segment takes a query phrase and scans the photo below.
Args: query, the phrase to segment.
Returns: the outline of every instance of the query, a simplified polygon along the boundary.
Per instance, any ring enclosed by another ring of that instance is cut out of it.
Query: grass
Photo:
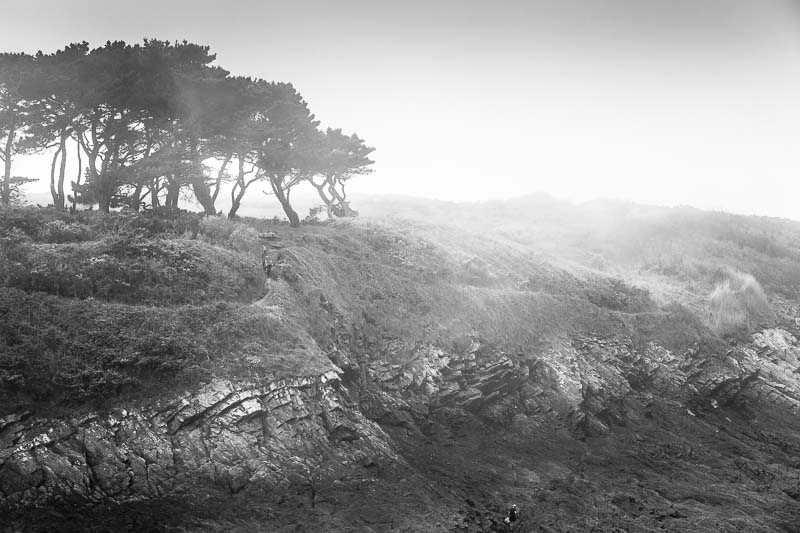
[[[403,225],[433,240],[446,235],[446,241],[463,245],[469,242],[466,235],[473,235],[479,251],[484,244],[501,241],[506,244],[501,255],[505,258],[514,247],[536,252],[540,259],[547,256],[576,263],[627,279],[641,271],[664,276],[677,284],[705,294],[713,288],[721,269],[729,267],[754,275],[766,290],[792,299],[800,297],[800,222],[781,219],[735,215],[687,208],[666,208],[609,201],[598,201],[577,205],[539,195],[510,201],[468,204],[409,202],[376,202],[361,209],[362,213],[389,217],[395,227]]]
[[[757,327],[774,320],[774,314],[770,306],[766,295],[762,287],[752,275],[737,271],[731,270],[724,279],[716,285],[709,297],[710,324],[715,331],[722,335],[741,335],[749,333]]]
[[[235,378],[315,374],[329,369],[331,365],[295,318],[277,315],[265,307],[251,304],[264,296],[264,276],[257,258],[260,254],[257,231],[245,224],[213,221],[204,225],[193,215],[177,212],[156,215],[82,213],[71,215],[48,209],[0,209],[0,405],[4,411],[25,406],[68,406],[141,397],[196,385],[214,375]]]
[[[389,357],[389,344],[402,349],[390,356],[400,362],[422,342],[457,351],[477,336],[484,353],[535,354],[575,334],[635,338],[640,346],[653,341],[677,352],[704,343],[714,352],[722,347],[721,335],[740,334],[773,320],[768,294],[792,295],[800,284],[800,268],[796,264],[800,232],[792,223],[707,213],[593,205],[584,210],[539,199],[534,212],[504,210],[494,203],[469,209],[445,203],[408,209],[402,219],[358,220],[293,228],[268,221],[238,221],[173,212],[154,214],[67,214],[45,209],[0,210],[0,388],[4,405],[31,403],[77,403],[136,396],[165,387],[192,386],[213,376],[250,377],[314,373],[331,367],[322,352],[336,346],[367,357]],[[272,230],[281,236],[283,262],[268,294],[263,288],[259,233]]]
[[[260,295],[264,277],[259,264],[254,259],[224,248],[209,246],[195,240],[140,236],[128,234],[101,235],[97,240],[56,244],[37,243],[18,235],[5,238],[0,253],[0,281],[3,286],[75,298],[94,298],[110,301],[159,305],[198,304],[220,300],[251,301]]]
[[[222,302],[200,306],[154,307],[63,298],[6,288],[0,291],[0,405],[47,404],[77,404],[121,396],[139,397],[176,387],[193,385],[214,375],[235,378],[312,374],[327,370],[330,365],[318,348],[291,323],[280,319],[259,306]]]

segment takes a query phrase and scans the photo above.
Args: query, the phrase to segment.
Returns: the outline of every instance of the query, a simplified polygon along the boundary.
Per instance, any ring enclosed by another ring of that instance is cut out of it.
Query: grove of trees
[[[26,179],[12,174],[12,163],[16,155],[41,152],[51,153],[50,192],[56,209],[76,208],[77,204],[96,205],[103,212],[124,205],[136,210],[144,208],[176,207],[183,192],[192,194],[207,215],[217,214],[216,202],[225,182],[231,182],[229,218],[235,217],[248,190],[259,183],[276,197],[293,226],[301,222],[290,201],[293,188],[303,182],[313,185],[329,212],[337,216],[353,216],[344,187],[351,177],[371,172],[369,155],[374,150],[356,135],[346,135],[339,129],[322,129],[303,98],[291,84],[236,76],[213,64],[216,57],[206,45],[145,39],[143,43],[132,45],[118,40],[92,50],[86,42],[76,43],[50,54],[0,54],[0,160],[4,165],[0,183],[0,206],[8,206]],[[67,160],[74,157],[78,175],[67,176]],[[71,184],[71,195],[66,192],[65,183]]]

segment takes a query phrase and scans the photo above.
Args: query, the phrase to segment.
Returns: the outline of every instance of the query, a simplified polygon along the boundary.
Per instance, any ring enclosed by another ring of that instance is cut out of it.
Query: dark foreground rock
[[[795,337],[777,328],[753,335],[752,342],[715,355],[692,349],[678,355],[653,342],[637,348],[630,340],[581,335],[529,358],[489,351],[476,339],[460,354],[432,346],[417,346],[404,365],[388,363],[385,357],[364,362],[365,372],[335,367],[320,376],[255,382],[215,380],[185,398],[160,399],[145,407],[90,413],[78,419],[43,419],[27,413],[8,414],[0,422],[0,497],[7,528],[45,530],[53,527],[104,530],[183,527],[210,530],[314,530],[487,531],[498,526],[505,504],[514,501],[523,508],[522,531],[797,531],[800,512],[800,426],[797,416],[800,393],[800,348]],[[358,376],[345,385],[340,376]]]

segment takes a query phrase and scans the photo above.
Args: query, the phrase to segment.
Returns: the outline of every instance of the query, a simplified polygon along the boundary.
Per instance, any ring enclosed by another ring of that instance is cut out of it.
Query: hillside
[[[389,531],[497,531],[510,501],[524,510],[519,531],[797,531],[800,515],[800,343],[800,222],[605,202],[577,206],[538,196],[505,202],[459,204],[403,199],[374,199],[359,205],[361,219],[291,226],[252,218],[237,222],[173,212],[151,215],[79,213],[75,215],[25,209],[0,211],[0,512],[10,530],[62,530]],[[268,281],[259,264],[264,245],[276,264]]]

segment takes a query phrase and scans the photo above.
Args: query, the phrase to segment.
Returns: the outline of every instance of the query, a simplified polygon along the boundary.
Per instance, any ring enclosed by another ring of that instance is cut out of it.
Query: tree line
[[[72,44],[51,54],[0,53],[0,161],[4,162],[0,186],[0,205],[7,206],[27,178],[12,175],[12,161],[17,154],[51,152],[50,191],[56,209],[76,209],[78,205],[97,205],[102,213],[124,205],[138,211],[143,208],[176,207],[184,190],[193,195],[207,215],[217,214],[216,203],[225,182],[231,182],[229,219],[235,217],[248,190],[257,183],[269,186],[292,225],[299,225],[299,217],[291,203],[291,191],[303,181],[312,185],[330,212],[339,216],[353,216],[344,188],[351,177],[371,173],[369,156],[373,150],[360,138],[329,127],[323,131],[300,93],[290,84],[237,76],[214,64],[216,57],[207,45],[146,39],[141,45],[115,41],[93,49],[85,42]],[[66,175],[67,159],[75,157],[79,171],[72,180]],[[72,194],[65,194],[65,182],[70,181]],[[217,165],[205,164],[216,159]]]

